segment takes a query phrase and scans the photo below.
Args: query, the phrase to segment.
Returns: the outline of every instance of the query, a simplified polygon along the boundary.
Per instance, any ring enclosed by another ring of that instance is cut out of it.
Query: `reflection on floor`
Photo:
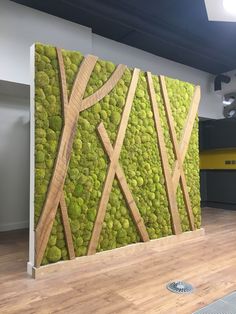
[[[16,275],[24,274],[26,269],[26,264],[28,260],[28,251],[29,229],[25,229],[21,230],[17,230],[4,232],[0,232],[0,286],[3,278],[7,280],[14,277]],[[0,310],[1,308],[1,301],[0,303]]]
[[[135,251],[135,249],[117,254],[116,258],[102,259],[97,255],[89,265],[84,258],[77,270],[59,273],[37,280],[30,279],[25,272],[27,246],[17,236],[12,242],[8,237],[9,248],[0,244],[0,249],[6,252],[0,256],[0,313],[77,313],[82,314],[99,313],[103,314],[110,313],[119,313],[130,314],[134,313],[189,314],[228,294],[236,289],[236,212],[217,209],[203,209],[203,225],[206,229],[206,236],[201,239],[190,240],[184,244],[171,245],[162,250],[145,246],[144,250]],[[180,295],[172,293],[166,289],[166,283],[179,278],[190,283],[195,287],[194,294]]]

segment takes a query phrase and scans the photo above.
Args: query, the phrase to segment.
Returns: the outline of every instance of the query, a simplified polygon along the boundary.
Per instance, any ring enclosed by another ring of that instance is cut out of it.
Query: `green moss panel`
[[[127,69],[113,90],[99,102],[92,107],[82,112],[79,118],[67,175],[65,182],[64,190],[76,256],[86,255],[103,189],[109,161],[97,132],[97,127],[102,120],[113,145],[116,138],[132,75],[132,69]],[[141,72],[132,107],[119,162],[124,170],[128,184],[145,223],[150,238],[154,239],[172,234],[171,223],[165,187],[152,111],[147,86],[145,73]],[[41,213],[56,159],[61,132],[64,121],[62,111],[61,94],[59,80],[59,70],[55,47],[36,44],[35,49],[35,223],[36,225]],[[118,182],[115,178],[113,185],[97,249],[98,252],[115,248],[141,241]],[[192,201],[196,227],[200,227],[200,207],[198,163],[198,126],[196,121],[190,143],[189,149],[184,163],[190,197]],[[178,139],[180,139],[193,92],[193,85],[168,78],[166,82],[174,118],[176,122],[175,126]],[[65,237],[59,208],[57,212],[42,264],[46,264],[68,259]],[[85,93],[85,98],[92,94],[106,82],[117,67],[109,61],[98,60],[90,78]],[[75,78],[83,58],[79,52],[62,50],[67,82],[68,95],[70,95]],[[156,95],[158,101],[170,166],[174,164],[174,156],[162,100],[159,83],[157,77],[153,76]],[[178,187],[178,202],[183,232],[190,229],[181,191]]]
[[[47,190],[52,174],[54,164],[57,154],[58,144],[60,137],[63,120],[61,106],[60,88],[58,70],[58,64],[55,47],[45,46],[37,43],[35,46],[35,222],[37,225],[45,199]]]
[[[153,239],[172,234],[170,218],[168,207],[168,203],[165,189],[164,180],[158,148],[157,137],[154,124],[154,119],[148,92],[146,78],[145,74],[141,71],[135,95],[128,125],[121,154],[121,164],[123,168],[130,188],[145,224],[150,238]]]

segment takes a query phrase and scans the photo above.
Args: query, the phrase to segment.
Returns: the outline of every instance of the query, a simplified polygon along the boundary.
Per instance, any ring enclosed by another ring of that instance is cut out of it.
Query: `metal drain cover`
[[[168,283],[167,286],[166,286],[168,290],[174,293],[183,294],[185,294],[193,292],[193,288],[192,285],[183,281],[175,281]]]

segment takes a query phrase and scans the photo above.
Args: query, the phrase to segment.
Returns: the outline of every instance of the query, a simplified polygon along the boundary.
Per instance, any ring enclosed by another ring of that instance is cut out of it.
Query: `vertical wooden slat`
[[[170,213],[172,221],[172,229],[175,234],[179,234],[182,232],[181,227],[179,214],[177,205],[176,196],[174,192],[171,175],[171,172],[168,160],[168,157],[165,144],[164,137],[161,125],[161,121],[157,102],[151,73],[147,71],[147,80],[150,98],[151,103],[154,116],[155,127],[156,129],[161,160],[165,179],[167,196],[169,204]]]
[[[125,105],[120,124],[117,135],[111,160],[110,161],[102,195],[99,206],[94,227],[89,245],[88,251],[88,255],[95,254],[101,231],[110,194],[117,167],[118,161],[123,143],[130,113],[135,92],[138,80],[140,70],[135,68],[132,77]]]
[[[130,190],[127,182],[122,168],[118,161],[118,164],[116,170],[116,175],[124,195],[129,208],[136,226],[139,232],[141,238],[143,242],[149,241],[149,236],[146,229],[145,225],[138,209],[134,199]],[[101,124],[98,127],[98,131],[108,156],[111,160],[113,153],[113,148],[103,123],[99,123]]]
[[[90,107],[103,98],[108,93],[112,90],[122,76],[126,68],[126,65],[118,65],[116,69],[106,83],[92,95],[83,100],[83,95],[92,71],[98,58],[94,56],[89,56],[85,57],[80,67],[73,85],[71,95],[68,101],[68,97],[66,79],[64,64],[61,49],[56,48],[58,60],[61,86],[63,110],[64,116],[64,124],[57,157],[54,170],[48,190],[42,213],[35,231],[36,239],[35,238],[36,245],[35,263],[36,267],[40,266],[44,252],[46,247],[53,223],[63,190],[64,183],[71,154],[73,141],[75,135],[78,118],[81,111]],[[71,256],[73,256],[71,251]]]
[[[58,60],[60,77],[61,87],[61,92],[63,108],[64,120],[66,120],[66,113],[68,105],[68,100],[69,102],[67,87],[65,69],[64,62],[61,49],[60,48],[56,48]]]
[[[188,116],[186,120],[185,127],[184,127],[179,146],[179,148],[181,156],[181,160],[182,164],[183,164],[187,151],[191,135],[195,120],[198,110],[201,95],[200,86],[196,86],[189,111]],[[176,192],[178,185],[180,177],[180,173],[178,165],[178,162],[175,162],[174,167],[173,176],[172,180],[173,180],[174,191]]]
[[[167,90],[164,76],[159,76],[161,91],[163,98],[164,106],[166,114],[167,121],[170,132],[170,135],[173,147],[175,157],[178,163],[178,167],[180,172],[180,177],[184,200],[189,220],[189,223],[191,230],[195,230],[194,223],[194,217],[193,215],[191,203],[188,191],[187,186],[185,175],[181,159],[177,137],[174,124],[174,120],[172,114],[170,103]]]
[[[74,259],[75,257],[74,247],[73,242],[71,230],[69,220],[67,208],[65,200],[64,193],[61,193],[60,205],[61,211],[62,222],[63,222],[65,236],[68,250],[69,256],[70,259]]]

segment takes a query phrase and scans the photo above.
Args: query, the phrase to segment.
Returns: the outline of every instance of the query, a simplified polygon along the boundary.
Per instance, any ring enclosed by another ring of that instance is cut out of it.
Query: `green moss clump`
[[[60,260],[61,258],[61,250],[56,246],[52,246],[52,247],[48,249],[47,256],[48,261],[51,262],[56,262]]]
[[[49,59],[49,60],[51,59],[55,59],[57,57],[56,53],[56,49],[54,47],[46,46],[45,45],[44,52],[45,50],[45,54]]]
[[[35,157],[35,161],[38,163],[41,163],[45,161],[45,153],[42,151],[38,151]]]
[[[106,62],[106,70],[109,72],[113,72],[115,69],[115,65],[111,62]]]
[[[111,115],[111,121],[114,125],[118,125],[120,122],[121,116],[119,112],[112,112]]]
[[[75,198],[71,200],[69,206],[68,211],[69,215],[72,219],[76,219],[80,216],[81,212],[81,208],[78,203],[76,199]]]
[[[62,126],[62,118],[59,116],[54,116],[49,119],[49,124],[51,129],[56,132],[61,130]]]
[[[48,75],[44,72],[42,71],[38,71],[40,72],[36,72],[35,78],[35,82],[36,86],[40,87],[44,87],[48,85],[49,83],[49,79]]]

